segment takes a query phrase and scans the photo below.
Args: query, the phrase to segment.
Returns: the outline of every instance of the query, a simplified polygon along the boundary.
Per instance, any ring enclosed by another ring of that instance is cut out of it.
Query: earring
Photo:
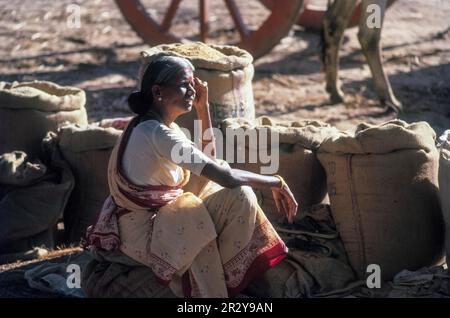
[[[162,101],[162,97],[158,97],[158,101]]]

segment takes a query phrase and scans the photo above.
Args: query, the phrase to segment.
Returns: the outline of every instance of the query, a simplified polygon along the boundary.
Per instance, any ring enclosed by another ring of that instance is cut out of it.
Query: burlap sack
[[[259,137],[265,134],[277,133],[279,137],[279,169],[274,173],[282,176],[290,187],[300,206],[304,208],[322,202],[326,195],[326,182],[325,173],[316,156],[315,151],[324,139],[336,130],[327,124],[315,121],[300,121],[288,123],[276,123],[268,117],[260,117],[254,123],[243,119],[227,119],[223,121],[222,131],[225,136],[224,156],[232,167],[257,173],[265,173],[260,168],[269,165],[262,162],[258,150],[271,152],[270,136],[266,143],[260,143]],[[270,189],[262,190],[254,189],[263,210],[272,222],[277,222],[282,216],[278,212]],[[238,130],[244,131],[251,135],[258,137],[258,141],[254,141],[232,138],[231,134],[237,134]],[[235,153],[245,153],[245,163],[239,163],[236,155],[232,159],[230,152],[225,149],[232,147]],[[257,159],[255,164],[250,162],[250,153],[255,155]],[[278,159],[274,155],[272,159]]]
[[[68,206],[64,214],[65,234],[67,242],[79,242],[80,238],[84,236],[87,226],[91,225],[109,193],[109,189],[107,179],[107,170],[110,153],[122,131],[111,128],[103,128],[93,125],[88,126],[69,125],[61,127],[59,134],[59,144],[63,157],[69,164],[75,176],[75,187],[69,201]]]
[[[57,222],[62,216],[71,192],[74,186],[74,180],[69,165],[62,159],[56,144],[56,136],[50,132],[43,141],[44,154],[48,154],[50,158],[46,156],[45,163],[47,167],[45,175],[31,185],[25,186],[10,186],[0,185],[0,189],[5,191],[0,197],[0,254],[26,251],[38,246],[43,246],[50,248],[55,248],[55,229]]]
[[[85,92],[78,88],[66,86],[60,86],[54,83],[42,81],[33,81],[35,82],[12,83],[0,82],[0,116],[1,120],[0,131],[0,154],[18,150],[23,151],[32,158],[39,157],[42,153],[40,147],[40,142],[48,131],[52,131],[56,132],[57,128],[61,123],[68,122],[80,124],[87,124],[87,116],[85,108]]]
[[[142,62],[139,74],[139,79],[141,79],[148,64],[157,57],[161,55],[168,55],[181,56],[190,60],[195,67],[195,76],[208,83],[209,93],[209,101],[212,123],[214,127],[218,127],[224,118],[246,118],[252,121],[255,117],[254,103],[252,87],[252,81],[254,73],[253,60],[252,56],[247,52],[239,48],[233,46],[217,45],[208,45],[198,42],[199,43],[159,45],[142,52]],[[193,120],[197,119],[195,108],[189,113],[181,116],[177,119],[177,123],[182,127],[188,128],[192,136],[194,129]]]
[[[445,242],[446,250],[447,264],[450,264],[450,135],[448,140],[443,143],[440,154],[439,169],[439,184],[441,204],[445,223]]]
[[[325,140],[319,148],[318,157],[327,174],[327,185],[333,216],[342,238],[351,264],[359,278],[364,278],[368,264],[379,264],[383,280],[389,280],[398,272],[404,269],[414,270],[424,266],[429,266],[442,259],[443,252],[443,220],[439,202],[438,179],[438,154],[435,144],[435,132],[427,123],[421,122],[410,125],[400,120],[394,120],[378,126],[363,124],[359,125],[354,133],[339,133]]]

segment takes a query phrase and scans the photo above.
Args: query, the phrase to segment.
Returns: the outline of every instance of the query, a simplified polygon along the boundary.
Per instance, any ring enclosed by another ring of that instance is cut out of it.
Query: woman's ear
[[[160,101],[162,98],[162,87],[160,85],[155,84],[152,88],[152,93],[154,100],[156,100]]]

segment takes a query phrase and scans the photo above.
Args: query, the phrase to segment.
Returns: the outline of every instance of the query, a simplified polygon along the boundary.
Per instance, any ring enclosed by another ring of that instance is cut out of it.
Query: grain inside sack
[[[255,119],[255,113],[252,86],[252,81],[254,73],[253,61],[253,57],[246,51],[234,46],[220,45],[208,45],[198,42],[195,43],[160,45],[144,51],[141,53],[142,59],[141,67],[139,73],[142,75],[150,62],[159,56],[164,55],[171,55],[184,57],[191,61],[195,68],[195,76],[208,83],[209,91],[209,103],[212,123],[214,127],[218,127],[224,118],[245,118],[251,120]],[[198,118],[195,109],[177,119],[177,123],[182,127],[188,128],[192,135],[194,130],[193,121]]]

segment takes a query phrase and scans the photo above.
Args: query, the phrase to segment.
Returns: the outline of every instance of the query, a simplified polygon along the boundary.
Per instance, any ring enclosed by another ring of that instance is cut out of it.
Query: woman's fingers
[[[285,212],[285,215],[289,223],[291,223],[291,220],[292,208],[289,201],[286,197],[283,196],[282,199],[282,204],[284,208]]]
[[[278,211],[285,215],[289,223],[292,223],[295,216],[297,212],[298,207],[298,203],[296,202],[295,198],[287,186],[280,189],[276,188],[272,188],[272,192],[275,203]]]
[[[288,212],[285,207],[282,203],[283,201],[283,197],[279,191],[280,190],[273,190],[274,199],[277,209],[279,212],[279,213],[283,215],[287,215]]]
[[[279,195],[277,191],[277,190],[272,189],[272,192],[276,207],[279,213],[282,213],[279,200]]]
[[[280,200],[282,207],[283,205],[284,214],[290,223],[289,215],[290,213],[288,202],[283,198],[285,197],[281,197],[281,200]]]
[[[207,86],[207,82],[203,81],[202,81],[197,77],[195,77],[194,80],[195,84],[196,84],[202,87],[202,88],[206,88]]]
[[[281,194],[282,197],[284,202],[288,209],[287,214],[288,221],[291,223],[293,219],[297,212],[298,207],[298,203],[296,201],[294,197],[290,191],[282,191]]]

